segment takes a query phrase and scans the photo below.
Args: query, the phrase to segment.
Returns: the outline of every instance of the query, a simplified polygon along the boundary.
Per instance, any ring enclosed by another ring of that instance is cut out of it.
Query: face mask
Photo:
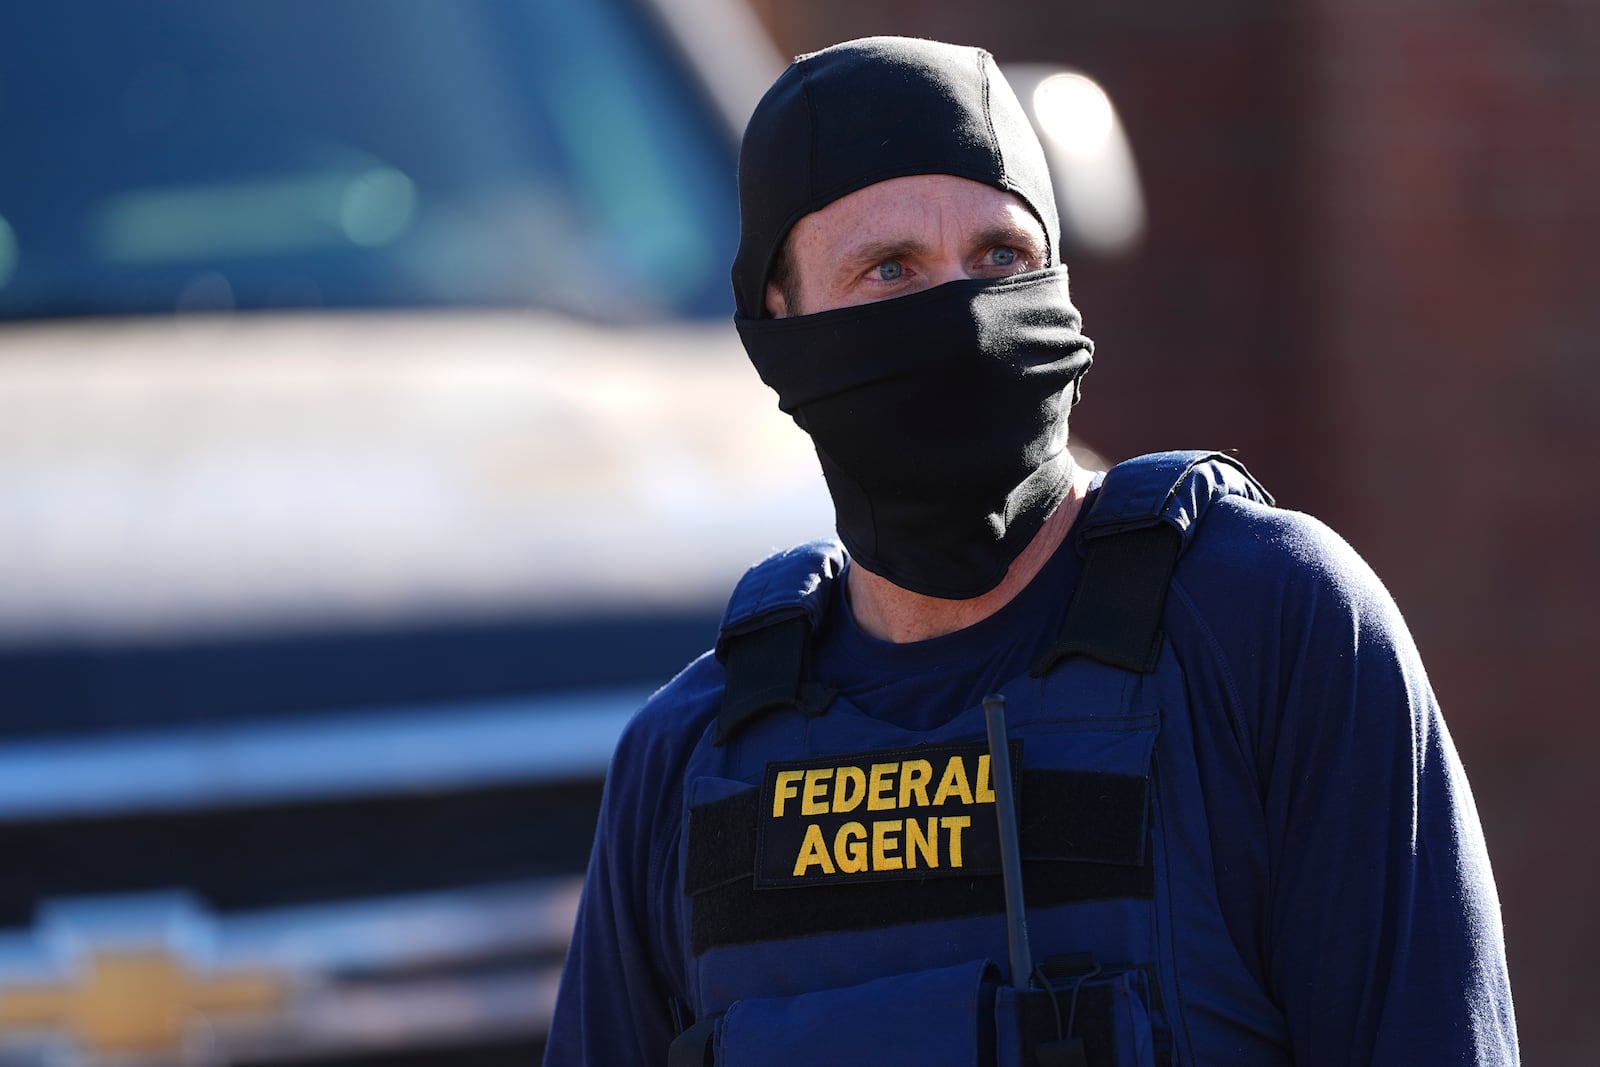
[[[904,588],[939,598],[968,599],[992,590],[1068,490],[1073,464],[1067,449],[1067,416],[1092,357],[1093,343],[1080,332],[1081,318],[1069,300],[1066,269],[1058,267],[1003,279],[955,281],[905,297],[785,319],[735,319],[746,349],[763,380],[778,393],[779,405],[812,437],[835,505],[839,537],[858,564]]]

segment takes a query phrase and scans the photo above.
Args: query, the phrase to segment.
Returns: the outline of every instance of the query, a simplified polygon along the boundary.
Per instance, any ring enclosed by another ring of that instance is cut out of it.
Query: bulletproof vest
[[[727,678],[720,714],[698,741],[686,769],[680,862],[688,901],[681,938],[690,949],[683,1034],[673,1046],[671,1065],[972,1063],[1008,1067],[1141,1067],[1196,1063],[1193,1048],[1228,1049],[1230,1064],[1286,1065],[1280,1016],[1237,956],[1217,903],[1208,824],[1193,757],[1190,703],[1179,658],[1206,650],[1174,650],[1162,635],[1161,618],[1175,564],[1212,502],[1231,494],[1272,502],[1241,465],[1218,453],[1178,452],[1144,456],[1112,468],[1074,532],[1085,565],[1050,654],[1002,688],[1027,941],[1036,967],[1012,975],[1018,915],[1006,916],[996,768],[981,709],[972,709],[931,730],[909,730],[879,721],[808,674],[808,649],[845,560],[838,544],[818,541],[775,556],[749,570],[733,593],[716,648]]]

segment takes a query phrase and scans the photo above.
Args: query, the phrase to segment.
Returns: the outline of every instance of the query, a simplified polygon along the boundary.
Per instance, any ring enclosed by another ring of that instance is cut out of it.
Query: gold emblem
[[[145,1055],[180,1054],[195,1024],[223,1018],[267,1017],[283,1009],[289,990],[285,980],[265,972],[197,973],[166,951],[151,949],[91,952],[72,983],[50,986],[0,988],[0,1037],[27,1031],[47,1030],[67,1033],[81,1049],[100,1054]]]

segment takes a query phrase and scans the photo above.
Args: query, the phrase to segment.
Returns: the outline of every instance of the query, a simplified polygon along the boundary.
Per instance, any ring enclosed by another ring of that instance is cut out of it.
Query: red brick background
[[[1072,65],[1101,81],[1119,108],[1139,161],[1152,224],[1142,247],[1118,261],[1074,263],[1074,292],[1100,349],[1073,430],[1110,459],[1170,446],[1234,447],[1285,504],[1323,516],[1362,550],[1394,592],[1414,631],[1474,784],[1500,886],[1526,1063],[1594,1063],[1600,1000],[1600,850],[1595,849],[1600,715],[1590,657],[1600,658],[1592,614],[1600,589],[1596,550],[1600,492],[1584,487],[1600,456],[1593,408],[1600,381],[1600,12],[1593,0],[1307,0],[1292,5],[1255,0],[1082,0],[1074,4],[933,0],[754,0],[781,49],[791,54],[867,33],[903,33],[985,45],[1002,60]]]

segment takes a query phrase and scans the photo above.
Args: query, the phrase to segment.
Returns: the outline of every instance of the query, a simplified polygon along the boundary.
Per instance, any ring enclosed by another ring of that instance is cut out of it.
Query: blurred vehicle
[[[710,642],[723,598],[743,565],[832,521],[813,455],[749,370],[729,325],[737,132],[781,62],[741,7],[714,0],[344,0],[332,5],[155,0],[135,6],[64,0],[0,8],[0,865],[0,1065],[530,1064],[539,1054],[615,734],[648,692]],[[1130,230],[1105,227],[1103,205],[1069,226],[1082,247],[1112,251]],[[1056,165],[1104,171],[1085,151]]]

